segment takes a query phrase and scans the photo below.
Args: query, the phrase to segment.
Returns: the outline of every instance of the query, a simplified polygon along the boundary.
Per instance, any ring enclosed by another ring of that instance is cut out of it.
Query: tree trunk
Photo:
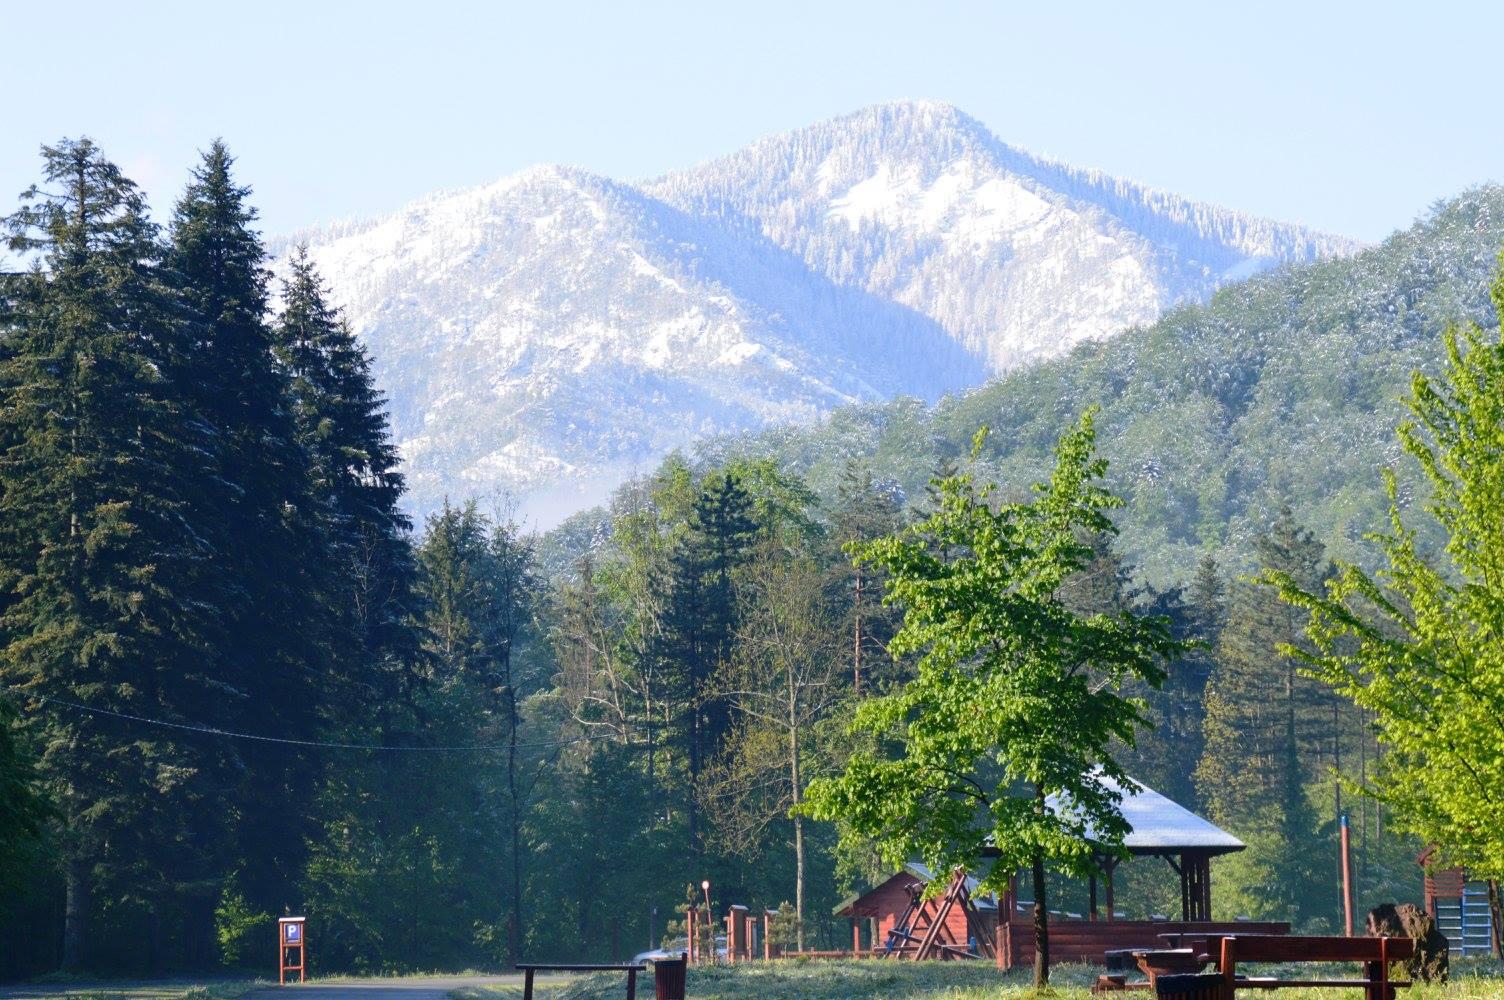
[[[1049,965],[1048,916],[1044,862],[1043,853],[1036,851],[1033,859],[1032,874],[1034,901],[1033,919],[1035,940],[1034,975],[1033,980],[1036,989],[1043,988],[1048,984],[1049,974]]]
[[[862,618],[863,576],[860,566],[857,567],[855,579],[855,598],[854,602],[855,620],[853,654],[853,669],[854,692],[858,697],[861,693]]]
[[[77,971],[81,968],[87,940],[87,921],[91,903],[91,888],[87,861],[74,857],[67,862],[65,873],[66,885],[62,966],[64,971]]]
[[[513,913],[508,944],[513,963],[521,960],[521,940],[523,933],[523,910],[521,860],[521,806],[518,785],[518,714],[516,688],[512,674],[510,649],[505,655],[506,707],[508,716],[508,791],[511,805],[510,826],[512,909]]]
[[[1491,924],[1491,945],[1492,955],[1496,960],[1504,956],[1504,905],[1501,905],[1501,896],[1498,880],[1491,879],[1487,882]]]
[[[795,837],[796,869],[796,950],[804,951],[805,843],[802,816],[795,812],[793,818]],[[801,800],[800,760],[797,728],[790,726],[790,738],[792,801],[796,810]]]

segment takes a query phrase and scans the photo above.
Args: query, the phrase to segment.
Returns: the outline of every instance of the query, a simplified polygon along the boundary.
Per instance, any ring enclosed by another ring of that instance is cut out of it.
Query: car
[[[652,949],[639,953],[633,957],[632,964],[642,964],[664,960],[670,960],[677,959],[687,951],[687,942],[685,938],[677,938],[669,946]],[[716,939],[717,961],[725,961],[728,953],[725,935],[718,935]]]

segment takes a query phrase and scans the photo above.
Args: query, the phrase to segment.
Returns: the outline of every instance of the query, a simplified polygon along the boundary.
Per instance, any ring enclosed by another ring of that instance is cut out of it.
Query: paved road
[[[449,991],[465,986],[514,986],[520,996],[523,978],[519,974],[502,976],[451,976],[351,979],[266,988],[245,995],[241,1000],[444,1000]],[[555,985],[569,981],[569,977],[547,977],[540,975],[536,981],[538,985]]]
[[[245,994],[242,1000],[444,1000],[448,991],[467,986],[515,986],[520,997],[522,982],[521,974],[501,976],[474,975],[359,979],[343,979],[283,987],[271,986]],[[185,979],[129,982],[113,981],[30,984],[0,986],[0,1000],[55,1000],[69,994],[104,993],[130,1000],[156,1000],[179,993],[185,987],[204,980]],[[569,976],[546,976],[539,974],[537,985],[557,985],[569,981]]]

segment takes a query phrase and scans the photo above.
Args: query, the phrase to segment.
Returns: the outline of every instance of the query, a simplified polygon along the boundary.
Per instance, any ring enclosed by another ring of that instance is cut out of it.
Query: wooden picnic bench
[[[1144,948],[1111,949],[1105,953],[1108,972],[1098,978],[1091,991],[1099,993],[1153,989],[1156,981],[1160,976],[1198,972],[1211,960],[1208,955],[1189,948],[1157,949]],[[1128,983],[1126,974],[1136,968],[1144,974],[1146,981]]]
[[[561,964],[519,963],[514,967],[524,973],[524,1000],[532,1000],[533,996],[535,973],[540,971],[557,972],[575,972],[590,973],[616,971],[625,971],[628,977],[626,994],[627,1000],[636,1000],[636,978],[638,973],[646,970],[646,966],[638,964]]]
[[[1232,1000],[1236,989],[1259,989],[1344,987],[1363,989],[1367,1000],[1394,1000],[1396,988],[1408,987],[1410,982],[1389,980],[1390,962],[1409,960],[1415,946],[1410,938],[1259,935],[1229,935],[1221,938],[1216,973],[1159,975],[1152,984],[1157,997],[1178,1000]],[[1363,966],[1362,978],[1300,978],[1252,977],[1238,974],[1238,963],[1355,963]]]

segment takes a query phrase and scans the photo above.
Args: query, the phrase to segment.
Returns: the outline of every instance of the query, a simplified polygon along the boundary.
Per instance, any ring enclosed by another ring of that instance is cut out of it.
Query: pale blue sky
[[[699,162],[763,136],[893,98],[934,98],[953,102],[1017,146],[1199,198],[1371,240],[1409,222],[1432,201],[1484,180],[1504,178],[1504,128],[1500,127],[1504,5],[1493,3],[1083,3],[837,2],[657,3],[315,2],[69,3],[5,0],[0,12],[6,98],[0,106],[0,213],[35,176],[39,143],[89,133],[164,206],[176,195],[196,151],[218,134],[230,142],[272,235],[322,221],[388,211],[427,191],[482,182],[537,162],[564,162],[628,180]]]

